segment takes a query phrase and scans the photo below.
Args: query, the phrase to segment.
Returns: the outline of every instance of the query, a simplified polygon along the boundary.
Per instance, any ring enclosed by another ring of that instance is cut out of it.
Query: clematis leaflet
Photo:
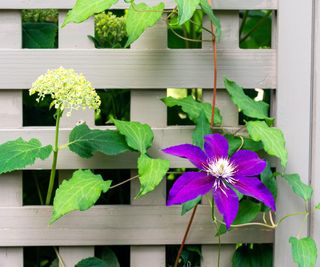
[[[215,204],[218,210],[222,215],[226,225],[227,229],[229,229],[238,212],[239,205],[239,201],[234,189],[245,195],[252,197],[262,202],[274,211],[276,210],[274,198],[266,186],[259,180],[258,175],[266,168],[266,162],[260,158],[255,152],[248,150],[239,150],[234,155],[229,158],[228,153],[228,142],[226,138],[219,134],[209,134],[204,137],[204,151],[198,147],[190,144],[184,144],[170,147],[163,150],[165,153],[188,159],[188,160],[201,171],[197,172],[186,172],[179,177],[170,190],[167,205],[180,204],[193,199],[201,195],[204,195],[211,191],[212,192]]]

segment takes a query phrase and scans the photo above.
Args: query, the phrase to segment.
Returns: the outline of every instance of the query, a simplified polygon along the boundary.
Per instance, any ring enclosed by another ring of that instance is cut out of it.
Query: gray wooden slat
[[[312,62],[312,28],[313,6],[312,1],[286,0],[279,1],[278,22],[278,79],[277,102],[277,126],[283,129],[286,138],[289,155],[289,162],[285,172],[289,173],[294,172],[300,173],[302,179],[305,183],[309,183],[310,171],[310,155],[311,133],[310,129],[311,121],[311,80],[312,74],[311,70]],[[274,257],[274,264],[276,267],[289,266],[294,266],[291,254],[291,249],[288,240],[290,236],[298,234],[299,231],[301,236],[308,234],[308,220],[304,221],[303,216],[291,218],[276,230]],[[277,214],[278,218],[290,213],[304,210],[304,203],[292,193],[287,184],[282,179],[278,179],[279,191],[277,202]],[[301,33],[298,39],[287,29],[294,29],[295,32]]]
[[[44,1],[32,0],[11,0],[9,1],[2,1],[0,4],[0,9],[23,9],[46,8],[68,9],[72,8],[75,2],[74,0],[48,0]],[[278,0],[245,0],[240,1],[236,0],[231,0],[227,1],[221,0],[215,0],[214,3],[214,9],[235,9],[233,10],[241,9],[277,9],[278,4]],[[120,0],[112,9],[123,9],[129,6]],[[167,8],[172,8],[175,6],[175,2],[172,0],[164,0]],[[148,5],[154,5],[160,2],[160,0],[148,0]],[[138,0],[137,2],[142,1]]]
[[[153,50],[113,49],[81,50],[62,49],[54,50],[0,50],[0,89],[12,89],[29,88],[34,80],[48,69],[55,68],[62,66],[75,69],[84,73],[87,78],[97,88],[135,88],[139,89],[162,88],[212,88],[212,53],[203,49],[192,50],[184,49]],[[246,88],[276,88],[275,69],[275,50],[270,49],[252,50],[243,50],[239,49],[231,50],[218,50],[219,77],[217,86],[223,89],[223,74],[234,80]]]
[[[160,100],[161,98],[166,96],[166,89],[160,90],[131,90],[130,115],[131,121],[138,121],[142,123],[146,123],[152,127],[166,127],[167,117],[166,107]],[[135,267],[143,267],[147,265],[155,267],[161,267],[165,266],[165,261],[166,257],[165,252],[165,246],[155,245],[157,246],[130,246],[130,266]],[[132,45],[132,49],[139,50],[151,48],[164,49],[167,47],[167,25],[164,20],[160,20],[155,27],[151,28],[144,32],[140,39]],[[165,205],[166,199],[166,183],[165,178],[154,191],[141,198],[135,198],[140,188],[140,182],[136,180],[131,181],[131,206],[138,206]],[[133,169],[131,172],[131,176],[137,175],[137,170]]]
[[[22,128],[22,91],[14,90],[5,90],[0,95],[0,114],[1,118],[0,123],[0,128]],[[19,11],[11,10],[13,11],[6,11],[0,10],[0,36],[1,40],[0,45],[0,49],[9,48],[19,49],[22,45],[22,38],[21,15]],[[0,175],[0,207],[17,207],[22,206],[23,202],[22,183],[22,172],[19,171],[8,174]],[[23,248],[21,248],[21,243],[16,245],[20,247],[12,248],[6,248],[5,245],[0,248],[0,267],[23,267]]]
[[[0,207],[0,246],[43,246],[47,245],[74,246],[80,245],[84,246],[97,245],[151,245],[174,244],[179,243],[190,215],[180,216],[181,206],[165,207],[167,206],[141,206],[112,205],[108,206],[96,206],[85,212],[75,212],[64,217],[52,225],[47,225],[51,214],[51,208],[43,206],[7,207]],[[192,244],[216,244],[217,242],[212,230],[213,225],[210,221],[210,207],[206,206],[199,206],[187,243]],[[249,229],[241,228],[222,236],[222,244],[245,243],[273,243],[273,232],[265,229],[251,228]]]
[[[206,246],[202,246],[201,252],[203,258],[201,262],[201,267],[209,267],[218,266],[218,260],[217,262],[219,250],[218,245],[204,245]],[[220,267],[230,267],[232,264],[232,257],[235,250],[235,244],[231,245],[223,245],[221,246],[220,259]]]
[[[320,149],[319,145],[320,137],[320,107],[319,103],[320,97],[320,11],[320,1],[316,0],[314,8],[315,12],[314,43],[314,76],[313,99],[313,116],[312,120],[313,124],[312,153],[312,184],[314,191],[312,202],[311,201],[312,206],[317,205],[320,201],[320,184],[318,179],[320,172],[319,164],[320,160]],[[315,210],[311,210],[311,217],[310,234],[315,240],[319,247],[320,239],[319,235],[320,227],[319,223],[320,221],[320,216],[319,211]]]
[[[59,48],[66,48],[77,49],[82,48],[93,49],[94,47],[93,42],[88,39],[87,35],[94,35],[94,20],[95,19],[91,18],[86,21],[80,24],[73,24],[68,27],[63,28],[59,27]],[[74,267],[76,263],[85,258],[94,256],[94,247],[59,247],[59,253],[63,261],[64,266],[60,263],[60,267],[70,267]],[[91,127],[95,125],[94,118],[94,110],[79,110],[73,112],[72,116],[68,117],[66,112],[62,115],[60,126],[73,128],[79,120],[84,121]],[[59,177],[60,181],[64,178],[70,178],[73,171],[64,171],[60,170],[59,173]],[[61,26],[64,19],[66,15],[66,11],[59,11],[59,26]]]
[[[63,169],[70,170],[79,168],[79,167],[95,169],[112,169],[116,168],[121,169],[136,168],[137,153],[131,152],[125,153],[118,156],[105,156],[98,153],[93,157],[89,159],[84,159],[67,150],[60,150],[58,162],[58,169]],[[167,155],[161,152],[161,149],[178,144],[191,143],[191,136],[193,127],[179,127],[157,128],[153,129],[155,137],[153,146],[148,153],[155,158],[169,159],[171,163],[171,167],[174,168],[193,167],[187,160]],[[21,137],[27,140],[33,138],[37,138],[41,141],[43,145],[51,144],[54,137],[54,131],[52,127],[44,128],[33,128],[25,127],[27,128],[15,130],[17,129],[0,130],[0,143],[1,143]],[[27,166],[26,169],[51,169],[51,159],[43,161],[39,160],[32,166]],[[67,142],[70,131],[69,129],[62,129],[60,132],[60,144],[65,144]],[[100,128],[104,129],[107,127],[102,127]],[[232,129],[234,132],[236,129]]]

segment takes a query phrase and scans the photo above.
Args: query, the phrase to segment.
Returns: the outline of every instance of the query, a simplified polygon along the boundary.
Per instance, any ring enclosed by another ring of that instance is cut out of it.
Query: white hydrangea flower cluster
[[[79,110],[81,107],[84,111],[87,108],[91,109],[98,110],[101,103],[100,98],[93,87],[89,81],[87,81],[84,75],[76,73],[73,69],[66,69],[62,67],[52,70],[48,70],[46,74],[42,75],[33,83],[31,88],[29,91],[30,95],[37,93],[39,97],[37,99],[38,102],[42,100],[46,95],[50,95],[53,100],[50,106],[54,106],[56,109],[67,110],[67,116],[71,115],[72,110]]]

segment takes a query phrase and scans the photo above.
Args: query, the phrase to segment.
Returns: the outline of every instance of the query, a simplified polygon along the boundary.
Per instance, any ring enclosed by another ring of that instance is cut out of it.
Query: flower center
[[[208,165],[207,163],[206,171],[208,174],[213,176],[219,179],[220,178],[229,180],[229,178],[232,178],[235,172],[236,168],[227,158],[219,158],[217,159],[209,160]]]

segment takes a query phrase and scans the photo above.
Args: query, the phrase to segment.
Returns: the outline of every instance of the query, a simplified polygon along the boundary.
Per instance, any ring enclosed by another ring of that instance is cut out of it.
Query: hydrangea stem
[[[56,173],[56,169],[58,156],[59,146],[58,147],[59,137],[59,129],[62,112],[60,108],[58,108],[57,111],[56,116],[56,120],[55,137],[53,151],[53,158],[51,171],[50,176],[49,184],[45,203],[46,205],[50,205],[51,199],[54,183]]]

